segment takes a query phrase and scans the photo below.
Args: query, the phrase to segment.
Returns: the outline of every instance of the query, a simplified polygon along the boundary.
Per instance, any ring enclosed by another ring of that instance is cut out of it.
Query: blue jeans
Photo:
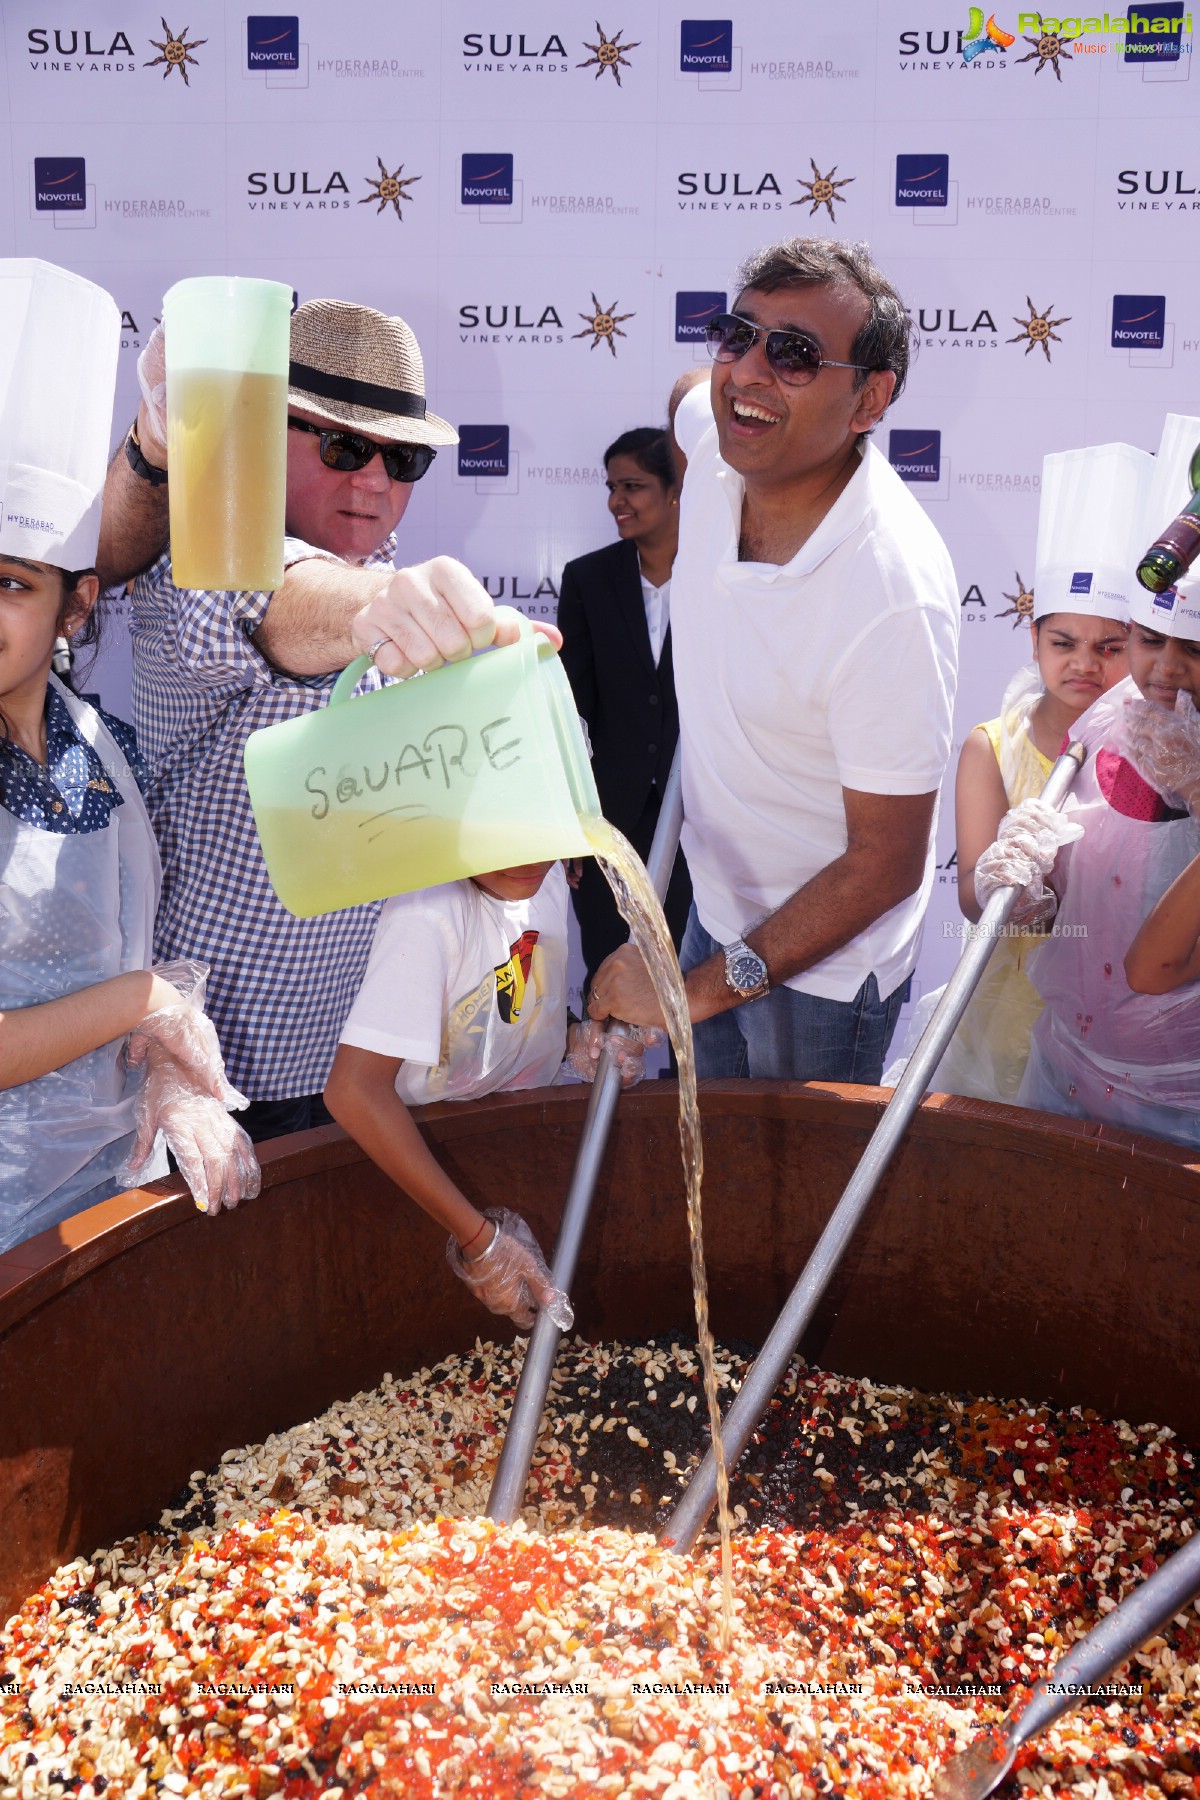
[[[881,1078],[884,1060],[910,986],[907,980],[885,1000],[881,1000],[875,976],[871,974],[852,1000],[838,1003],[783,986],[693,1027],[698,1073],[701,1077],[836,1081],[877,1086]],[[687,971],[723,948],[703,927],[693,905],[680,954],[681,966]]]

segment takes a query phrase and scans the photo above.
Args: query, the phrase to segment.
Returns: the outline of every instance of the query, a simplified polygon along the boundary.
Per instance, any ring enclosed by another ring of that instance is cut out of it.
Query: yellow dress
[[[1043,1004],[1028,975],[1028,962],[1046,934],[1041,931],[1018,931],[999,940],[949,1048],[930,1083],[931,1090],[1014,1104],[1028,1057],[1031,1034]],[[1035,747],[1027,728],[1029,706],[1027,702],[982,725],[996,756],[1009,806],[1040,793],[1053,763]]]

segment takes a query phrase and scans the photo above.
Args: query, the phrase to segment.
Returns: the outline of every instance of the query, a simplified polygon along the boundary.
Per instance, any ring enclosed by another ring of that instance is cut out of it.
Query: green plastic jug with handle
[[[361,656],[340,674],[326,707],[250,734],[244,753],[245,772],[264,860],[278,898],[294,916],[307,917],[497,869],[591,853],[584,821],[601,810],[571,689],[556,652],[514,608],[496,609],[521,621],[518,641],[367,694],[352,694],[370,662]]]

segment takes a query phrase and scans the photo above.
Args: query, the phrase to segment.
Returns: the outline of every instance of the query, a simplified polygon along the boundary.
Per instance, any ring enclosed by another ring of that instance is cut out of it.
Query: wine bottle
[[[1188,472],[1189,483],[1193,491],[1187,504],[1181,512],[1160,534],[1143,556],[1136,571],[1139,582],[1151,592],[1162,593],[1174,585],[1187,571],[1200,552],[1200,443],[1192,454]]]

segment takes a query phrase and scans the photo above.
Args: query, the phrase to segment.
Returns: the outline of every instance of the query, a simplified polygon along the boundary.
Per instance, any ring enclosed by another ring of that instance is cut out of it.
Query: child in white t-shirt
[[[563,1330],[572,1322],[566,1296],[552,1286],[546,1263],[528,1226],[514,1213],[484,1216],[467,1200],[430,1151],[408,1112],[409,1106],[547,1085],[557,1078],[567,1046],[567,883],[561,863],[538,863],[493,872],[393,898],[383,908],[362,986],[345,1023],[324,1098],[333,1116],[392,1179],[451,1234],[447,1255],[453,1268],[490,1310],[510,1315],[523,1329],[532,1325],[535,1305],[544,1306]],[[589,1043],[572,1045],[572,1066],[586,1077],[599,1047],[595,1032],[588,1031]],[[622,1069],[626,1085],[639,1077],[642,1038],[636,1035]]]

